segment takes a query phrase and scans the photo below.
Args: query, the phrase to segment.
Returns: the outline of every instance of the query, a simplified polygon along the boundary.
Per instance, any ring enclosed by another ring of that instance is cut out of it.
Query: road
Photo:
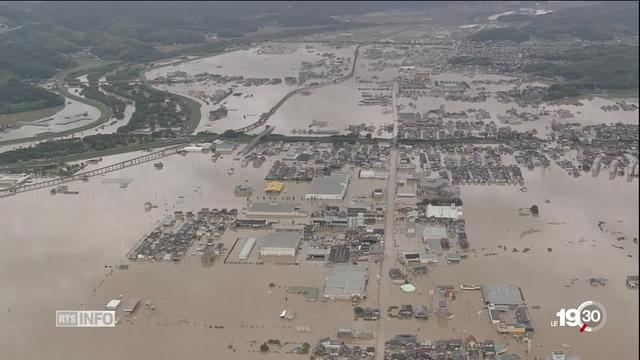
[[[383,279],[387,278],[387,274],[392,265],[397,257],[395,235],[396,213],[395,198],[397,187],[397,167],[398,153],[397,149],[393,148],[390,154],[389,174],[386,192],[385,236],[384,245],[384,253],[382,261],[379,262],[379,272],[380,279],[377,288],[377,305],[380,309],[382,318],[377,321],[376,342],[376,358],[380,360],[384,359],[384,351],[385,335],[382,328],[386,317],[386,309],[380,308],[381,304],[381,292]]]
[[[288,99],[297,94],[306,91],[318,89],[326,86],[338,84],[350,79],[354,76],[360,47],[365,44],[364,42],[357,45],[354,51],[354,59],[350,73],[339,78],[319,84],[312,85],[296,89],[288,93],[274,106],[266,113],[262,114],[257,122],[236,130],[236,132],[249,132],[265,124],[271,116],[273,116],[277,111]]]
[[[386,309],[381,308],[381,292],[383,281],[387,276],[388,271],[393,265],[397,257],[396,230],[396,205],[397,177],[398,151],[397,149],[398,123],[397,98],[398,84],[396,80],[392,87],[392,97],[394,125],[393,139],[391,145],[389,165],[389,175],[387,180],[386,197],[385,231],[384,250],[383,258],[379,263],[378,273],[380,278],[378,282],[376,298],[376,303],[381,312],[381,319],[377,320],[376,343],[376,358],[379,360],[384,360],[384,347],[386,336],[383,329],[383,324],[386,317]]]

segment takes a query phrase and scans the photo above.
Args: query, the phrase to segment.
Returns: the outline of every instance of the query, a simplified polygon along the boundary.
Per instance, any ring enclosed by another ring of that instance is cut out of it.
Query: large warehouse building
[[[504,285],[482,285],[482,296],[485,303],[493,305],[508,305],[508,306],[524,304],[524,300],[520,287],[510,284]]]
[[[366,298],[366,288],[368,280],[368,271],[366,266],[361,264],[357,265],[347,264],[336,264],[330,273],[326,277],[325,282],[324,297],[328,299],[340,299],[347,300],[355,298]]]
[[[305,199],[310,200],[343,200],[347,191],[349,180],[349,174],[333,174],[333,175],[314,178],[309,186],[309,190],[305,195]]]
[[[289,232],[277,232],[269,233],[264,236],[262,244],[259,250],[261,256],[295,256],[301,239],[300,233],[288,231]]]
[[[426,242],[432,239],[440,240],[443,239],[448,239],[447,229],[443,226],[426,226],[423,231],[423,240]]]
[[[428,204],[426,208],[426,216],[429,217],[441,218],[454,219],[459,219],[463,218],[463,211],[461,206],[457,206],[453,204],[449,206],[436,206]]]
[[[249,204],[245,209],[244,208],[242,213],[248,217],[303,217],[307,215],[303,209],[301,204],[289,203],[280,203],[258,202]]]

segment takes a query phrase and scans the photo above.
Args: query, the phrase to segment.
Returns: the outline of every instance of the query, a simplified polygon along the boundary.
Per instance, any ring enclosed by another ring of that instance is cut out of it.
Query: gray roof
[[[255,202],[250,205],[247,210],[250,212],[264,212],[283,213],[287,213],[300,212],[302,205],[298,204],[286,203],[279,203],[259,202]]]
[[[307,250],[307,256],[328,256],[330,252],[330,249],[326,248],[327,249],[311,249],[311,248]]]
[[[520,288],[514,285],[509,284],[507,285],[482,285],[482,293],[484,301],[487,303],[499,305],[516,305],[523,304],[524,300]]]
[[[403,112],[399,112],[398,115],[398,119],[401,121],[415,121],[416,119],[416,113]]]
[[[361,264],[357,265],[345,264],[336,264],[326,278],[324,293],[325,297],[349,297],[356,295],[361,297],[365,297],[366,286],[368,275],[367,267]]]
[[[506,355],[498,355],[496,356],[496,360],[520,360],[521,358],[519,355],[515,354],[510,354]]]
[[[263,243],[259,249],[272,248],[297,248],[299,244],[301,237],[299,233],[295,232],[275,232],[266,234],[263,238]]]
[[[435,239],[448,238],[447,231],[445,227],[443,226],[426,226],[423,231],[423,239]]]
[[[427,246],[429,253],[434,254],[440,254],[444,251],[441,244],[440,239],[428,239]]]
[[[348,174],[332,174],[334,175],[318,177],[313,178],[306,195],[319,194],[340,194],[344,193],[348,184]]]
[[[427,188],[432,189],[439,189],[444,187],[447,186],[447,182],[445,179],[441,178],[428,178],[424,177],[420,179],[421,183],[421,185]]]
[[[451,261],[461,261],[462,259],[462,255],[454,253],[448,253],[446,256],[446,260]]]

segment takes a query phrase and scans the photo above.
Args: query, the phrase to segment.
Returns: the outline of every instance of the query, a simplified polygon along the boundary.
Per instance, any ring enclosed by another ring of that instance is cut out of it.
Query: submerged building
[[[349,174],[334,174],[332,175],[313,178],[313,179],[309,186],[309,190],[305,194],[305,199],[310,200],[343,200],[347,191],[349,180]]]
[[[327,276],[325,280],[324,297],[328,299],[341,299],[345,300],[366,298],[366,289],[368,281],[368,273],[367,266],[363,265],[341,264],[336,264]]]
[[[524,300],[521,289],[517,286],[509,284],[507,285],[482,285],[482,293],[483,299],[487,304],[512,306],[524,304]]]
[[[266,234],[263,239],[263,242],[259,250],[261,256],[296,256],[298,246],[301,240],[301,236],[299,233],[290,231],[284,232],[275,232]]]

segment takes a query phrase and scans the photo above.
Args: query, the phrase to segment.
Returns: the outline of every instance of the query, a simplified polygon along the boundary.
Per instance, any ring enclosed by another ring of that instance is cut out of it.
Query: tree
[[[268,352],[269,350],[269,346],[265,343],[263,343],[260,347],[260,351],[264,353]]]
[[[532,215],[534,216],[538,216],[539,212],[538,206],[536,205],[532,205],[530,209]]]
[[[226,130],[223,134],[223,137],[229,139],[233,138],[237,138],[240,136],[241,132],[237,132],[233,130],[229,129],[230,130]]]

